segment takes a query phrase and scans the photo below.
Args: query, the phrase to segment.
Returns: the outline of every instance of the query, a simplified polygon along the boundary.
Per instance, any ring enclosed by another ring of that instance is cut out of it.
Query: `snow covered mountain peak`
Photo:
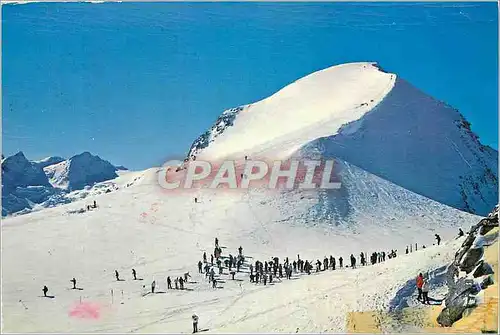
[[[313,73],[294,82],[264,100],[224,112],[209,132],[201,136],[192,146],[189,155],[216,159],[232,156],[236,157],[247,154],[273,156],[273,158],[288,156],[305,144],[320,137],[335,134],[343,124],[357,120],[377,105],[390,92],[396,79],[395,75],[381,71],[375,63],[364,62],[338,65]]]
[[[119,176],[116,172],[119,168],[102,159],[87,152],[74,156],[67,160],[61,157],[53,156],[36,161],[29,161],[22,152],[20,152],[2,160],[2,216],[17,213],[27,213],[35,208],[39,209],[67,203],[85,196],[88,192],[93,194],[117,188],[112,185],[97,185],[95,192],[91,190],[72,195],[72,191],[92,188],[95,184],[110,180]]]
[[[50,185],[46,176],[41,168],[27,159],[22,151],[21,151],[13,155],[2,160],[2,193],[8,193],[17,187],[34,186],[50,186]]]
[[[386,72],[374,63],[350,63],[331,67],[306,76],[285,87],[269,97],[258,102],[225,111],[211,128],[193,143],[188,156],[212,161],[227,158],[240,159],[245,156],[256,158],[284,159],[294,156],[324,158],[335,158],[418,194],[455,208],[473,213],[485,215],[498,201],[498,154],[496,150],[481,144],[477,136],[470,130],[470,125],[456,109],[429,96],[394,74]]]
[[[51,184],[55,187],[70,190],[75,190],[82,189],[86,186],[89,186],[102,181],[113,179],[119,176],[116,173],[117,168],[107,161],[102,159],[98,156],[94,156],[89,152],[84,152],[74,156],[69,159],[53,165],[47,166],[44,170],[50,180]]]

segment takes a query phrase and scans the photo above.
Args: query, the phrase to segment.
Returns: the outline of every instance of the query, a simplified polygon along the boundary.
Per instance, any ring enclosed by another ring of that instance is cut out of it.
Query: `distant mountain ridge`
[[[82,189],[89,186],[118,177],[116,171],[126,169],[122,167],[116,167],[107,161],[86,152],[74,156],[67,160],[61,157],[53,156],[37,161],[29,161],[21,151],[2,160],[2,216],[18,212],[29,210],[38,205],[55,205],[69,201],[63,196],[69,192]]]

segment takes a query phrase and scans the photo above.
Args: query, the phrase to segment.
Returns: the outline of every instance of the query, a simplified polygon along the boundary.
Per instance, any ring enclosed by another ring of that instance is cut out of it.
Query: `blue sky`
[[[89,151],[111,161],[137,170],[160,164],[168,157],[185,154],[194,139],[208,128],[223,110],[262,99],[298,78],[320,69],[337,64],[356,61],[376,61],[386,70],[395,73],[427,93],[457,108],[470,122],[484,144],[498,148],[498,23],[496,3],[151,3],[111,3],[101,4],[79,3],[39,3],[2,6],[3,110],[3,152],[9,155],[21,150],[32,160],[52,155],[68,157],[83,151]]]

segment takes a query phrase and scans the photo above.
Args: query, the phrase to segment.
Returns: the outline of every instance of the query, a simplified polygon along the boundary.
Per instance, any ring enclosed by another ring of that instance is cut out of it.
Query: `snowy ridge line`
[[[200,157],[221,158],[245,152],[251,155],[255,154],[255,148],[261,146],[265,147],[267,142],[279,144],[278,138],[299,141],[296,145],[300,146],[319,137],[331,135],[344,123],[357,119],[380,102],[391,89],[396,79],[395,75],[382,72],[372,63],[351,63],[334,66],[308,75],[283,88],[269,97],[249,105],[236,115],[233,126],[217,132],[216,138],[206,147],[195,154]],[[297,137],[297,131],[301,132],[303,138]],[[272,126],[280,123],[280,127]],[[358,90],[361,86],[365,90]],[[351,112],[358,109],[358,113]],[[260,136],[255,136],[257,131]],[[189,156],[193,154],[192,149]]]

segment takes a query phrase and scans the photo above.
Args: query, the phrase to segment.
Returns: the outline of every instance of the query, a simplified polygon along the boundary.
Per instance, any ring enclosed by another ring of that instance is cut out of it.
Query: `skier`
[[[415,251],[419,250],[418,249],[418,246],[416,242],[415,244]]]
[[[97,204],[95,200],[94,199],[93,206],[95,208],[97,208]]]
[[[179,281],[180,289],[183,290],[184,288],[184,279],[181,277],[179,277]]]
[[[217,282],[215,278],[213,278],[212,281],[212,286],[214,289],[217,288]]]
[[[215,247],[218,248],[219,246],[219,242],[218,238],[215,238]]]
[[[334,270],[335,270],[336,265],[336,261],[334,257],[332,256],[331,257],[330,263],[333,271]]]
[[[324,265],[324,270],[327,270],[328,268],[328,259],[325,255],[323,263]]]
[[[154,293],[156,285],[156,283],[154,279],[151,285],[151,293],[155,294]]]
[[[192,315],[193,325],[193,333],[197,333],[198,331],[198,316],[195,314]]]
[[[179,279],[177,278],[175,278],[174,283],[176,291],[178,288]]]
[[[203,255],[203,262],[206,263],[207,263],[207,259],[206,252],[204,252]]]
[[[439,246],[441,241],[441,237],[437,234],[435,234],[436,242],[437,240],[437,245]]]
[[[465,235],[464,234],[464,233],[462,229],[460,227],[459,229],[459,233],[457,238],[459,238]]]
[[[44,285],[43,290],[44,297],[48,297],[47,296],[48,289],[46,285],[45,287]]]
[[[115,276],[117,281],[119,281],[119,274],[117,270],[115,270]]]
[[[365,266],[366,265],[364,253],[362,252],[361,251],[360,258],[360,262],[362,266]]]
[[[230,272],[232,279],[233,280],[234,280],[235,272],[233,271]]]
[[[203,273],[202,266],[203,263],[200,261],[198,263],[198,267],[199,273]]]
[[[71,281],[73,284],[73,289],[76,289],[76,280],[74,277]]]
[[[242,257],[242,252],[243,248],[240,246],[238,249],[240,257],[241,255]]]
[[[250,269],[250,273],[252,276],[253,272],[253,264],[250,264],[249,269]]]
[[[409,252],[408,246],[406,246],[406,250],[405,253],[408,254]]]
[[[339,257],[339,267],[342,268],[343,266],[343,258],[341,257]]]
[[[186,282],[188,282],[188,278],[191,278],[190,274],[188,273],[190,272],[186,272],[185,274],[184,272],[184,282],[188,283]]]
[[[419,302],[422,298],[422,288],[424,281],[424,279],[422,273],[419,273],[419,274],[416,279],[416,284],[418,292],[418,296],[417,299]]]
[[[308,260],[306,260],[304,266],[305,270],[308,275],[310,275],[310,265]]]
[[[198,200],[195,196],[194,201],[196,204],[198,201]]]
[[[167,289],[172,289],[171,280],[171,279],[168,275],[167,280]]]
[[[351,263],[351,268],[355,268],[356,266],[356,259],[353,255],[352,253],[350,257]]]
[[[267,283],[267,275],[266,273],[263,277],[263,284],[266,285]]]
[[[136,274],[136,270],[134,269],[132,269],[132,273],[134,280],[137,280]]]

